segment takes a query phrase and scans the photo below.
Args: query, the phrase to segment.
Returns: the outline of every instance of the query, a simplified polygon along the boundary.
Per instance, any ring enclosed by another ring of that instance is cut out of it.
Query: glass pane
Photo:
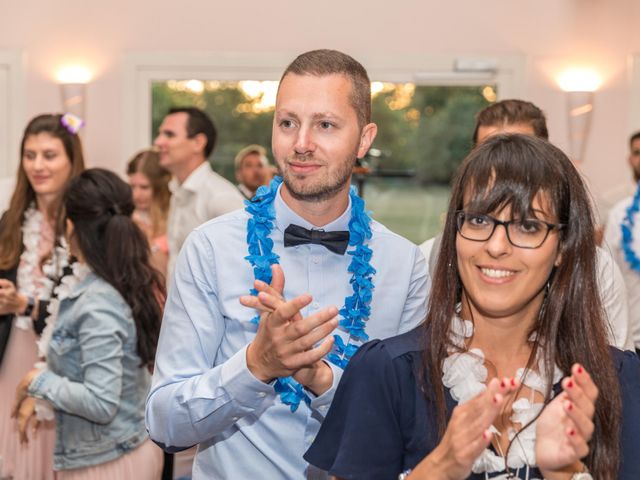
[[[454,86],[423,86],[407,83],[372,82],[372,119],[378,126],[378,135],[356,178],[373,216],[391,229],[419,244],[438,233],[442,224],[442,215],[446,210],[451,176],[471,148],[475,114],[496,99],[496,88],[492,85],[468,87]],[[246,145],[256,143],[266,147],[271,158],[271,125],[278,82],[247,81],[229,82],[191,80],[173,80],[152,83],[152,138],[156,133],[162,119],[170,107],[195,105],[204,110],[214,119],[219,132],[218,143],[213,155],[214,169],[234,182],[233,160],[237,152]]]

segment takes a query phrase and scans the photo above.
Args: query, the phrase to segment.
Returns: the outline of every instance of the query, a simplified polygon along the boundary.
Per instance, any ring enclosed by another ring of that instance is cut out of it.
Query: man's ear
[[[192,137],[191,139],[194,143],[194,147],[197,152],[202,152],[203,156],[207,157],[206,156],[204,152],[205,152],[205,148],[207,144],[208,139],[204,133],[199,133]]]
[[[374,123],[369,123],[362,129],[360,141],[357,152],[357,158],[363,158],[371,146],[376,136],[377,132],[377,125]]]

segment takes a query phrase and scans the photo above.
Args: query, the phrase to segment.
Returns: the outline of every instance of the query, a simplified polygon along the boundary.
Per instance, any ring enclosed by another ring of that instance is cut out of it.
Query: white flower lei
[[[462,353],[456,352],[449,355],[443,362],[443,383],[450,391],[453,398],[460,404],[467,402],[480,393],[486,390],[487,370],[484,364],[484,353],[479,349],[475,348]],[[525,425],[534,419],[542,409],[544,403],[533,403],[534,390],[544,394],[548,383],[543,360],[538,358],[538,372],[521,368],[517,370],[516,377],[524,385],[532,390],[531,398],[520,398],[512,404],[513,413],[510,418],[511,422]],[[527,468],[527,479],[529,466],[535,466],[535,439],[536,423],[535,421],[518,435],[517,441],[510,447],[506,461],[508,467],[514,469]],[[491,473],[504,471],[505,460],[487,447],[474,463],[472,469],[474,473]],[[464,347],[465,338],[472,337],[474,324],[455,315],[452,324],[452,342],[459,347]],[[556,365],[553,374],[553,385],[561,380],[564,375]],[[512,428],[508,429],[509,440],[513,440],[517,432]],[[496,436],[501,434],[493,425],[489,428]]]
[[[36,283],[34,279],[41,259],[40,254],[40,245],[44,216],[32,203],[25,213],[22,228],[24,250],[21,255],[17,275],[17,288],[19,293],[40,300],[48,300],[51,296],[54,283],[53,279],[59,276],[64,268],[68,263],[68,255],[65,241],[61,239],[60,245],[54,247],[54,252],[42,266],[43,277]],[[31,318],[26,316],[16,316],[16,328],[27,330],[31,328]]]
[[[79,283],[82,282],[91,271],[85,263],[75,262],[71,265],[72,274],[64,276],[54,290],[54,294],[47,307],[47,311],[49,314],[45,320],[45,327],[40,338],[37,342],[38,351],[38,355],[42,360],[34,364],[41,372],[47,369],[46,359],[48,348],[57,320],[61,301],[69,297]],[[54,415],[53,410],[50,404],[44,400],[36,399],[36,415],[39,420],[54,420]]]

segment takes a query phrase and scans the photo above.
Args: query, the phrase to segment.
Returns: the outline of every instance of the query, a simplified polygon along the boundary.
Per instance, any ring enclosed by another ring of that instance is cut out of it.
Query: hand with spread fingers
[[[594,431],[593,417],[595,410],[595,405],[598,395],[598,390],[587,371],[580,364],[574,364],[571,371],[572,375],[562,380],[563,392],[551,401],[539,417],[536,427],[536,459],[540,469],[547,479],[564,478],[560,476],[554,477],[554,473],[579,472],[584,470],[580,460],[589,454],[588,443]]]
[[[506,404],[509,397],[517,390],[519,383],[513,379],[501,379],[494,378],[488,384],[486,390],[467,402],[455,407],[441,442],[412,472],[407,478],[412,480],[427,479],[458,480],[466,479],[470,474],[475,460],[491,442],[493,435],[489,429]]]
[[[332,350],[333,339],[330,335],[337,326],[338,309],[332,306],[320,310],[314,314],[303,318],[300,311],[312,302],[311,295],[302,295],[288,301],[281,296],[284,289],[284,274],[279,266],[273,265],[273,277],[271,286],[256,280],[255,287],[259,292],[258,296],[242,296],[239,301],[245,306],[257,309],[262,313],[257,335],[247,349],[247,366],[254,376],[262,381],[267,382],[279,377],[292,376],[319,396],[330,387],[332,382],[332,371],[321,359]]]

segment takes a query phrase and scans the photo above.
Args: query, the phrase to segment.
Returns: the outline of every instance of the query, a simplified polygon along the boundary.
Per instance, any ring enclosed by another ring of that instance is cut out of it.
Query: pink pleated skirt
[[[58,471],[55,476],[56,480],[159,480],[161,476],[163,464],[163,451],[150,440],[146,440],[137,448],[118,458],[109,462],[94,466],[78,469]]]
[[[55,422],[45,422],[41,424],[35,435],[29,430],[29,444],[20,444],[16,420],[10,417],[12,407],[14,402],[16,387],[26,373],[32,369],[37,360],[36,334],[32,329],[23,330],[13,326],[2,364],[0,368],[0,478],[12,476],[14,480],[54,480],[53,463],[53,453],[55,442]]]

